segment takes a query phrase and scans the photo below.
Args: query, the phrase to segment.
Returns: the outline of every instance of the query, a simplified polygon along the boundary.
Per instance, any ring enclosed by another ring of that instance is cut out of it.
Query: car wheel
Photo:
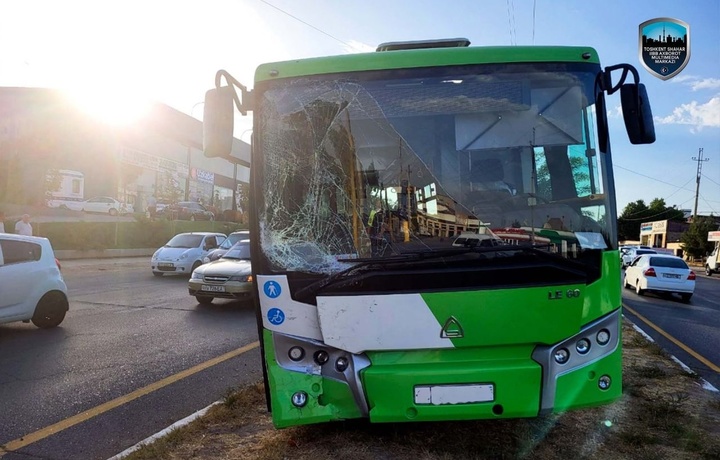
[[[213,297],[203,296],[196,296],[196,299],[199,304],[203,305],[207,305],[211,304],[214,298]]]
[[[202,265],[201,261],[195,261],[191,269],[191,273],[201,265]]]
[[[112,216],[116,216],[118,214],[118,210],[114,208],[110,208],[112,209],[109,209],[109,215]]]
[[[45,294],[40,300],[37,305],[33,316],[31,320],[34,325],[40,328],[53,328],[59,325],[63,320],[68,309],[68,302],[66,297],[60,292],[54,291]]]
[[[154,276],[159,277],[161,277],[165,274],[161,272],[152,271],[154,272],[152,272]]]
[[[645,290],[640,288],[640,281],[638,280],[636,280],[636,287],[635,285],[636,294],[640,296],[644,295],[645,291]]]
[[[706,265],[706,267],[705,272],[707,276],[711,276],[712,275],[712,271],[709,266],[710,265]]]
[[[631,287],[628,282],[627,280],[627,276],[625,276],[623,280],[623,288],[628,289]]]
[[[688,302],[689,302],[692,297],[693,294],[691,293],[681,293],[680,295],[683,302],[687,303]]]
[[[194,214],[190,216],[190,221],[195,221],[196,219]]]

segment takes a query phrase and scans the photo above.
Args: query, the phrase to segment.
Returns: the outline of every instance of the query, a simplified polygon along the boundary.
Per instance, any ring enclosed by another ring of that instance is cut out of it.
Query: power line
[[[363,50],[334,36],[307,22],[278,7],[272,4],[265,0],[258,0],[261,2],[292,18],[305,25],[342,44],[359,51],[363,51]]]
[[[670,183],[644,174],[638,173],[638,172],[621,166],[616,163],[614,163],[614,167],[621,169],[652,180],[668,185],[688,191],[693,191],[690,189],[686,189]]]
[[[720,186],[720,184],[717,182],[716,182],[709,177],[704,174],[702,174],[703,177],[717,185]]]

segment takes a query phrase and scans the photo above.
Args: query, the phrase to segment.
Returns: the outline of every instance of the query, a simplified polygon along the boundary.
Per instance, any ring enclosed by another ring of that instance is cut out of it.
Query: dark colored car
[[[207,263],[216,260],[220,258],[236,243],[241,240],[249,239],[250,235],[249,231],[245,230],[234,232],[229,235],[218,248],[211,251],[208,255],[203,258],[203,263]]]
[[[158,215],[163,216],[171,220],[189,220],[193,221],[198,220],[214,220],[214,214],[201,204],[196,202],[185,201],[184,202],[180,202],[165,207]]]

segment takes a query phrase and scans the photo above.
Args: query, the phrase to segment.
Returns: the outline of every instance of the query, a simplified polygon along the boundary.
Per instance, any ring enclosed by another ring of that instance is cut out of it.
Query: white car
[[[203,232],[194,232],[192,233],[183,233],[175,235],[167,244],[157,250],[153,255],[151,261],[151,270],[155,276],[162,276],[166,273],[171,273],[190,274],[203,263],[203,258],[211,251],[219,246],[225,240],[226,235],[221,233]]]
[[[60,266],[56,259],[51,245],[48,239],[39,237],[0,233],[0,324],[19,321],[27,322],[31,321],[39,328],[51,328],[61,324],[69,307],[67,288],[60,271]]]
[[[638,247],[625,247],[620,249],[621,264],[622,268],[629,266],[638,256],[646,254],[657,254],[657,251],[653,249]]]
[[[685,303],[690,300],[694,292],[696,275],[688,266],[682,258],[676,256],[663,254],[645,254],[635,259],[625,271],[624,288],[635,288],[637,295],[643,295],[647,290],[666,294],[678,293]]]
[[[74,203],[70,203],[66,205],[69,209],[86,212],[105,213],[114,216],[120,214],[125,214],[134,212],[133,206],[122,203],[112,197],[102,196],[98,196],[87,200]]]

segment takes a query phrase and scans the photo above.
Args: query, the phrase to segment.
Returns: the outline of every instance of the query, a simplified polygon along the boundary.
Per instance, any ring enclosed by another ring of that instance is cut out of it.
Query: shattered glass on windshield
[[[392,256],[406,252],[448,249],[459,234],[483,234],[504,244],[540,243],[567,257],[576,257],[581,250],[609,248],[605,167],[602,155],[595,151],[594,72],[554,72],[534,68],[493,73],[485,67],[488,74],[417,76],[406,70],[403,78],[356,80],[307,78],[275,83],[259,95],[260,109],[256,113],[257,194],[261,248],[275,270],[333,273],[351,266],[344,259]]]

